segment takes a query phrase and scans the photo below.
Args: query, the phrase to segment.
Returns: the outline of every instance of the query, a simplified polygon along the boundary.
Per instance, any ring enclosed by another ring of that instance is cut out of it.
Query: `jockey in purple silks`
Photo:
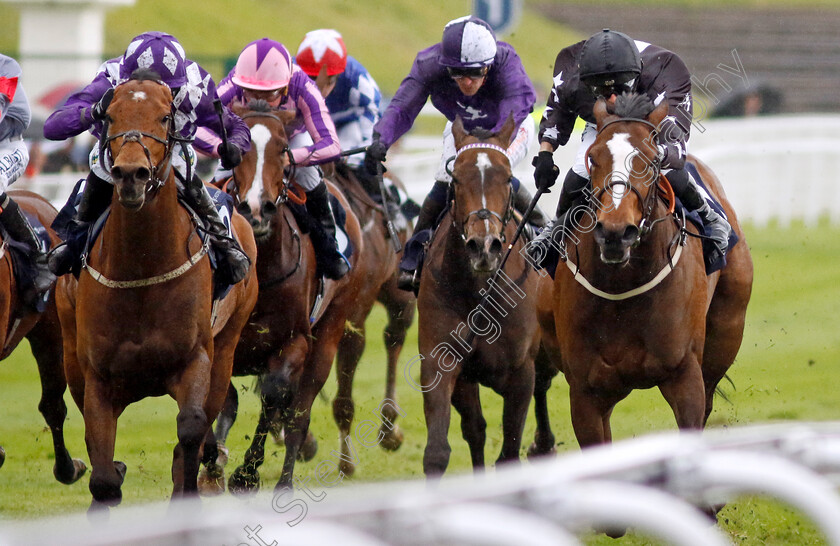
[[[337,160],[341,150],[335,127],[323,98],[315,82],[295,64],[285,46],[269,38],[262,38],[247,45],[240,54],[235,67],[219,84],[218,91],[222,102],[227,105],[234,103],[245,104],[252,100],[265,100],[272,107],[296,113],[296,117],[288,128],[290,154],[295,180],[306,192],[306,209],[322,228],[321,233],[312,233],[320,268],[329,279],[341,279],[349,270],[349,264],[339,251],[335,238],[336,228],[335,219],[328,197],[328,191],[319,165]],[[196,137],[212,145],[219,137],[210,131],[200,130]],[[223,171],[216,173],[217,180],[229,174]]]
[[[374,129],[373,141],[366,154],[365,163],[370,173],[376,173],[390,146],[409,130],[429,96],[432,103],[448,120],[443,135],[443,153],[433,188],[424,201],[414,232],[431,228],[445,207],[451,177],[446,171],[446,162],[455,154],[454,139],[451,132],[452,122],[460,115],[466,130],[482,129],[495,132],[500,130],[509,116],[513,116],[517,128],[507,149],[512,168],[523,159],[535,134],[534,123],[529,115],[536,100],[534,88],[512,46],[496,40],[494,33],[487,23],[473,16],[466,16],[451,21],[445,26],[441,42],[418,53],[412,67]],[[532,198],[515,177],[512,181],[514,192],[514,204],[518,211],[525,211]],[[419,281],[418,275],[402,263],[398,279],[399,288],[413,290]],[[538,224],[545,223],[545,217],[536,209],[529,220]]]
[[[681,202],[690,210],[696,210],[710,231],[710,236],[721,255],[725,254],[731,229],[727,220],[712,209],[706,201],[697,183],[685,168],[686,150],[692,118],[692,103],[690,73],[682,60],[674,53],[656,45],[634,40],[620,32],[604,29],[588,39],[562,49],[557,56],[554,70],[553,85],[539,132],[540,152],[534,159],[536,186],[548,190],[560,174],[552,158],[556,148],[567,143],[578,115],[587,122],[582,135],[575,164],[568,172],[563,182],[555,219],[528,246],[528,251],[537,265],[542,266],[545,258],[549,256],[548,248],[554,225],[562,228],[566,215],[584,194],[589,182],[586,153],[598,134],[592,109],[596,100],[601,97],[613,106],[620,93],[633,92],[647,96],[655,107],[665,100],[669,106],[669,114],[658,129],[660,166]]]
[[[18,63],[10,57],[0,54],[0,223],[11,238],[26,245],[28,249],[28,257],[32,262],[36,274],[33,285],[21,289],[22,300],[26,305],[34,307],[41,298],[50,288],[56,278],[48,271],[46,256],[41,247],[40,241],[18,205],[5,193],[8,187],[23,175],[29,160],[29,153],[22,136],[31,121],[30,107],[24,89],[20,83],[21,69]]]
[[[64,140],[87,130],[100,139],[107,117],[106,112],[116,86],[129,79],[134,71],[141,68],[154,71],[172,91],[175,129],[179,137],[192,141],[198,128],[205,127],[221,133],[221,123],[213,104],[217,96],[215,84],[210,75],[196,63],[186,58],[181,44],[171,35],[160,32],[147,32],[134,38],[121,58],[110,59],[103,64],[92,82],[69,98],[66,103],[49,117],[45,124],[44,135],[51,140]],[[213,201],[200,178],[194,172],[195,152],[191,143],[179,142],[180,153],[174,153],[172,162],[177,176],[185,187],[184,197],[205,222],[213,245],[224,257],[217,271],[221,282],[235,284],[246,276],[250,262],[221,219]],[[49,268],[57,275],[65,274],[78,267],[83,244],[83,235],[91,222],[96,220],[110,204],[113,187],[106,158],[100,158],[98,144],[90,154],[91,171],[87,178],[78,211],[68,227],[67,243],[56,248],[50,255]],[[231,168],[240,162],[242,153],[250,148],[250,135],[247,124],[224,108],[224,125],[229,138],[227,145],[206,146],[200,140],[194,143],[201,152],[220,157],[223,164]]]

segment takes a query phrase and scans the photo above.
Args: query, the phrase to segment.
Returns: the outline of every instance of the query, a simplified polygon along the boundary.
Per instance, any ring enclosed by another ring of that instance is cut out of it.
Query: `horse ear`
[[[462,141],[468,134],[464,127],[463,122],[459,114],[453,123],[452,128],[452,133],[454,138],[455,144],[455,148],[459,149]]]
[[[669,104],[664,99],[648,116],[648,121],[658,128],[669,112]]]
[[[515,128],[515,121],[513,116],[513,112],[511,111],[507,119],[498,134],[499,140],[506,146],[510,144],[511,140],[511,136],[513,135]]]
[[[602,123],[609,114],[607,107],[607,102],[603,98],[599,98],[596,102],[593,109],[593,114],[596,120],[597,125],[599,130],[602,126]]]

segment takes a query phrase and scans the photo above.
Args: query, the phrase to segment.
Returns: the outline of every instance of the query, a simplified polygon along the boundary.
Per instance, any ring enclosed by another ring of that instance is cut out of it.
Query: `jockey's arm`
[[[294,162],[301,165],[315,165],[332,161],[338,158],[341,150],[335,127],[322,96],[318,90],[316,84],[301,71],[294,73],[290,87],[295,86],[297,92],[292,93],[290,89],[291,98],[295,98],[295,105],[299,114],[303,116],[304,124],[313,141],[313,145],[292,149],[291,152]]]

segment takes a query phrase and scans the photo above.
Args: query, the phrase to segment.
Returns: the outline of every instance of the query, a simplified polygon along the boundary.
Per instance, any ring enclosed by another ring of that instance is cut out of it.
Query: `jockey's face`
[[[323,82],[319,82],[320,76],[311,76],[310,74],[310,79],[316,82],[323,97],[323,98],[327,98],[329,94],[333,91],[336,85],[339,74],[337,74],[330,76],[325,76]]]
[[[288,91],[288,87],[282,87],[282,88],[271,90],[257,90],[246,88],[242,88],[244,102],[247,103],[252,100],[263,100],[269,103],[273,107],[279,106]]]
[[[448,68],[449,75],[455,82],[458,86],[460,91],[466,96],[471,96],[475,95],[485,82],[487,73],[490,67],[485,67],[465,69]]]

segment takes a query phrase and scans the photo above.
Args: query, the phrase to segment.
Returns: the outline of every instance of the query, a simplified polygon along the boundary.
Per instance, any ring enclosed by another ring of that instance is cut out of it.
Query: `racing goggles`
[[[489,66],[484,66],[480,67],[466,67],[462,68],[458,67],[447,67],[447,71],[450,77],[456,80],[464,78],[477,79],[484,78],[487,74],[489,70]]]

